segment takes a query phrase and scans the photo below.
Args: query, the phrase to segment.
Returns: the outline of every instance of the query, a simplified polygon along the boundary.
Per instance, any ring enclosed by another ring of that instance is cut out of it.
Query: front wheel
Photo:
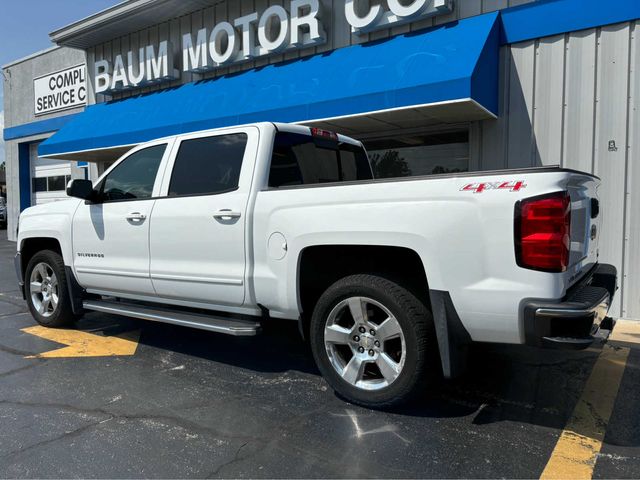
[[[61,327],[66,326],[74,322],[76,317],[73,313],[69,296],[63,259],[57,252],[46,250],[35,254],[28,263],[25,274],[26,283],[25,290],[29,310],[36,321],[40,324],[47,327]]]
[[[437,360],[437,348],[431,313],[418,298],[402,286],[383,277],[371,275],[354,275],[342,279],[331,286],[320,298],[314,310],[311,322],[311,345],[316,362],[321,372],[331,386],[342,396],[351,402],[372,408],[384,408],[406,402],[420,392],[427,383],[435,377],[440,370]]]

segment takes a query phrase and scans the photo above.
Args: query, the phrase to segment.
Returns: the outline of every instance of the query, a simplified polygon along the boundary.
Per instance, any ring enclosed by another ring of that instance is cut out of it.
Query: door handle
[[[241,217],[241,213],[236,211],[233,211],[229,209],[220,209],[212,216],[217,219],[228,220],[229,220]]]
[[[131,212],[133,213],[129,213],[126,217],[127,220],[134,221],[142,221],[146,219],[146,215],[142,214],[139,212]]]

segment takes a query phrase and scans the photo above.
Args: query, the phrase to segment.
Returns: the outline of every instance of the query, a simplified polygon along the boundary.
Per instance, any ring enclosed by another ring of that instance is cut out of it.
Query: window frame
[[[97,200],[86,203],[99,204],[105,204],[127,202],[133,202],[158,199],[159,189],[165,170],[166,163],[172,152],[175,141],[175,139],[163,139],[163,140],[151,143],[146,143],[138,146],[129,151],[119,159],[112,164],[99,178],[94,184],[94,188],[97,193]],[[151,196],[143,198],[121,199],[107,200],[103,199],[104,188],[106,180],[111,173],[120,165],[126,161],[132,156],[137,153],[144,150],[162,145],[166,145],[157,170],[152,189]]]

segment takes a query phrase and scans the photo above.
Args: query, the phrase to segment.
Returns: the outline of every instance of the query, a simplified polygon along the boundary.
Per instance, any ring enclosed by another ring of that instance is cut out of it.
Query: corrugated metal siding
[[[594,173],[602,178],[603,184],[599,192],[604,215],[600,241],[600,258],[602,262],[612,263],[619,269],[621,289],[615,300],[612,314],[640,320],[640,192],[636,187],[640,182],[640,48],[638,37],[639,22],[631,22],[525,42],[504,48],[502,70],[503,93],[500,120],[482,122],[482,143],[480,165],[483,169],[557,164]]]
[[[344,14],[344,0],[320,0],[323,7],[323,22],[328,36],[327,43],[321,46],[302,50],[297,50],[221,69],[202,75],[181,72],[181,77],[174,85],[218,76],[293,59],[365,42],[383,39],[393,35],[414,31],[468,17],[531,2],[535,0],[456,0],[453,13],[390,29],[385,29],[364,35],[352,35]],[[176,62],[181,63],[181,40],[183,34],[196,31],[204,26],[211,30],[217,22],[233,19],[255,11],[262,12],[269,6],[275,4],[284,5],[289,3],[282,0],[229,0],[178,18],[170,19],[163,23],[113,40],[88,49],[88,72],[93,72],[95,60],[107,59],[112,61],[117,54],[125,55],[129,51],[148,44],[156,44],[162,40],[168,39],[172,41]],[[168,87],[164,84],[135,90],[135,94]],[[121,92],[113,98],[123,98],[133,94],[133,92]],[[98,102],[105,100],[99,95]],[[92,74],[87,76],[92,82]]]

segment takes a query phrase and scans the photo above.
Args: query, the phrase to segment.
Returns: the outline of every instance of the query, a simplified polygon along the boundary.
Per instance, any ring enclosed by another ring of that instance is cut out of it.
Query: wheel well
[[[45,250],[51,250],[56,252],[62,256],[62,251],[58,240],[51,238],[28,238],[23,241],[20,251],[21,255],[21,266],[23,277],[25,273],[26,267],[31,259],[37,252]]]
[[[341,278],[354,274],[362,273],[379,274],[398,282],[411,291],[430,308],[429,290],[424,266],[418,254],[409,248],[386,246],[352,245],[329,245],[309,247],[302,251],[299,267],[299,280],[298,285],[303,318],[309,319],[318,299],[327,288]]]

